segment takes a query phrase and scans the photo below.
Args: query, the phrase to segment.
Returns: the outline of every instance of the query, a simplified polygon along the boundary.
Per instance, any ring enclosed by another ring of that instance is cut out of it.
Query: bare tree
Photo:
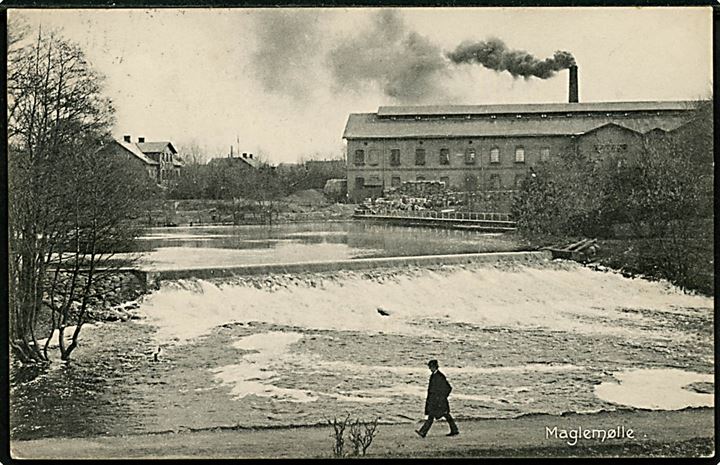
[[[80,47],[51,34],[44,34],[40,30],[35,41],[9,53],[8,74],[8,159],[10,318],[10,342],[14,355],[24,362],[48,361],[47,346],[39,348],[37,331],[59,331],[61,357],[67,361],[77,344],[78,336],[85,318],[88,302],[99,272],[108,272],[113,268],[103,267],[121,243],[131,240],[136,232],[127,219],[136,204],[133,200],[141,191],[139,181],[147,179],[127,166],[127,160],[110,156],[103,151],[103,144],[110,142],[109,129],[113,120],[113,107],[101,91],[102,78],[89,65]],[[75,327],[69,345],[65,344],[63,332],[73,323]]]

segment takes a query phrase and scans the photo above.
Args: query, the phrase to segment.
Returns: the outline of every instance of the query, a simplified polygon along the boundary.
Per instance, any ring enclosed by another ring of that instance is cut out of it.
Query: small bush
[[[353,446],[354,455],[359,456],[365,456],[368,449],[377,433],[377,427],[379,418],[375,418],[372,422],[361,422],[359,419],[350,425],[349,438]]]

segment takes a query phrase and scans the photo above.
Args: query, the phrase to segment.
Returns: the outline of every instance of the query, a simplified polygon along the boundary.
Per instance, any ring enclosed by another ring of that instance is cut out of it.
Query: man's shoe
[[[459,431],[454,431],[449,433],[445,436],[452,437],[450,436],[455,436],[459,435]]]
[[[416,434],[422,438],[425,438],[426,435],[420,432],[420,430],[415,430]]]

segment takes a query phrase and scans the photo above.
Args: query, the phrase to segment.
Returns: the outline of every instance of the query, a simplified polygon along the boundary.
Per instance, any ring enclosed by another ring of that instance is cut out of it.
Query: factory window
[[[501,189],[501,182],[500,175],[498,174],[494,174],[490,175],[490,190],[497,190]]]
[[[364,188],[365,184],[364,179],[363,177],[356,177],[355,180],[355,184],[356,188],[360,189]]]
[[[390,154],[390,165],[393,166],[399,166],[400,164],[400,150],[398,149],[391,149]]]
[[[547,147],[543,147],[540,151],[540,160],[541,162],[545,162],[549,161],[550,155],[550,149]]]
[[[365,150],[359,149],[355,151],[355,155],[354,160],[355,165],[364,165],[365,163],[364,151]]]
[[[449,151],[447,148],[444,148],[440,149],[439,161],[440,165],[449,165],[450,163]]]
[[[399,187],[401,184],[401,179],[402,178],[395,176],[391,178],[391,187]]]
[[[425,179],[425,177],[421,175],[420,175],[416,177],[416,180],[419,181],[424,181]]]
[[[415,154],[415,164],[418,165],[425,165],[425,149],[423,149],[417,148]]]
[[[470,174],[465,177],[465,189],[468,191],[473,191],[477,190],[478,183],[478,179],[477,176]]]
[[[490,150],[490,162],[493,163],[499,163],[500,161],[500,155],[499,148],[495,147]]]
[[[518,163],[524,163],[525,161],[525,152],[524,147],[520,146],[515,148],[515,162]]]
[[[448,188],[450,186],[449,177],[440,177],[440,181],[444,183],[446,188]]]
[[[368,161],[369,165],[378,165],[379,161],[379,151],[376,149],[370,149],[369,152],[368,157]]]
[[[466,150],[465,155],[465,164],[475,164],[476,151],[474,148],[470,148]]]
[[[371,175],[373,176],[370,176],[365,184],[367,186],[381,186],[382,184],[380,177],[376,175]]]

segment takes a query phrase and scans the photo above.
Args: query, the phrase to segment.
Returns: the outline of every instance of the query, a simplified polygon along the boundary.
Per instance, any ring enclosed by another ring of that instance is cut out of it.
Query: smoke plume
[[[541,60],[522,50],[510,50],[502,40],[493,38],[486,41],[461,43],[454,51],[447,53],[447,57],[455,64],[468,64],[477,63],[489,69],[500,72],[507,71],[514,77],[521,77],[528,78],[533,76],[543,79],[551,78],[559,71],[570,67],[575,64],[575,60],[571,53],[564,51],[556,51],[552,57]]]
[[[315,82],[313,75],[318,66],[313,60],[314,54],[309,52],[317,49],[321,42],[321,35],[318,27],[319,15],[312,11],[278,11],[259,12],[255,24],[258,45],[252,56],[253,70],[265,90],[299,99],[306,97],[312,92]]]
[[[417,102],[446,95],[441,80],[443,73],[447,71],[447,61],[443,56],[440,48],[426,38],[414,32],[408,32],[398,13],[392,10],[383,10],[376,15],[371,26],[356,36],[342,41],[329,52],[327,61],[331,70],[337,92],[348,90],[358,91],[368,85],[377,85],[384,93],[400,102]]]

